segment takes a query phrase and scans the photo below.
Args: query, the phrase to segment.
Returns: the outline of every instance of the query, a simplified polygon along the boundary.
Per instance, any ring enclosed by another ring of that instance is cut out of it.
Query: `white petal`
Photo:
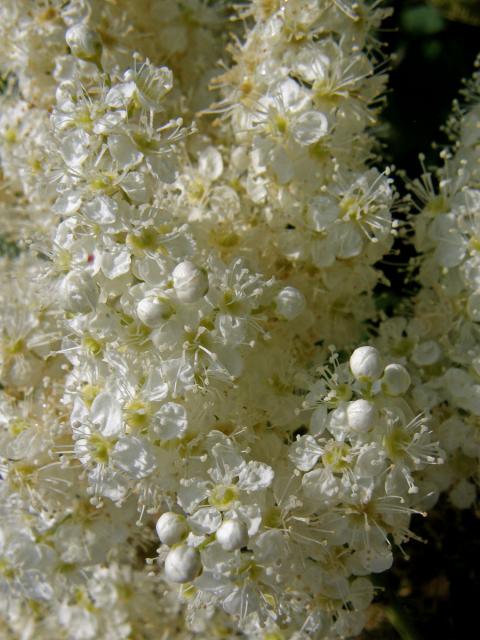
[[[88,151],[90,137],[84,130],[76,130],[63,136],[60,142],[60,149],[63,159],[68,166],[74,169],[80,167],[87,158],[89,154],[89,149]]]
[[[125,82],[127,83],[118,84],[111,88],[108,92],[105,99],[105,103],[109,106],[116,108],[121,108],[127,106],[132,96],[135,91],[135,82]]]
[[[125,135],[110,135],[108,138],[108,146],[111,156],[119,166],[122,169],[129,167],[141,161],[143,155],[136,147],[129,137]]]
[[[329,198],[322,196],[320,196],[313,199],[308,206],[308,219],[311,226],[315,231],[321,231],[325,229],[337,219],[340,213],[338,205]]]
[[[267,488],[273,480],[274,474],[273,469],[269,466],[263,463],[256,461],[251,461],[244,466],[239,475],[238,487],[243,490],[248,491],[256,491]]]
[[[307,435],[298,438],[296,442],[291,445],[289,457],[298,469],[305,471],[310,471],[316,464],[318,460],[323,453],[323,449],[320,447],[312,436]]]
[[[145,398],[150,401],[161,401],[165,399],[168,394],[168,384],[164,380],[162,374],[157,370],[153,370],[150,374],[146,383],[144,387],[143,392]]]
[[[220,152],[212,146],[210,146],[199,154],[198,168],[201,175],[209,181],[214,181],[223,173],[223,161]]]
[[[202,507],[196,511],[193,515],[188,518],[188,522],[193,532],[197,535],[210,534],[216,531],[222,522],[222,517],[219,511],[212,507]]]
[[[235,347],[245,342],[247,327],[246,319],[224,314],[219,314],[215,321],[216,328],[220,334],[225,344],[231,347]]]
[[[148,201],[148,192],[146,187],[144,174],[137,172],[131,171],[121,181],[120,185],[123,190],[134,203],[142,204]]]
[[[312,260],[317,267],[324,267],[331,266],[335,261],[335,248],[334,244],[329,237],[312,242],[311,248]]]
[[[115,502],[122,502],[127,495],[129,479],[121,476],[121,474],[108,467],[97,466],[88,474],[89,484],[94,487],[99,496],[100,495],[108,498]]]
[[[186,411],[182,405],[172,402],[166,402],[155,415],[152,426],[152,430],[156,436],[163,440],[169,440],[181,437],[187,429],[188,423]]]
[[[147,165],[153,176],[164,183],[171,184],[175,181],[178,175],[178,164],[174,153],[166,152],[159,155],[148,155],[146,159]]]
[[[294,174],[294,167],[290,159],[282,147],[276,147],[272,153],[271,162],[271,167],[280,183],[285,184],[291,180]]]
[[[307,92],[303,89],[300,86],[296,81],[290,78],[278,82],[272,90],[272,94],[280,99],[286,112],[290,112],[293,110],[297,110],[303,106],[308,100]]]
[[[73,190],[68,190],[60,195],[57,199],[53,207],[54,211],[59,214],[64,215],[71,215],[77,211],[80,207],[82,202],[82,198],[80,192]]]
[[[119,246],[117,247],[113,247],[107,252],[101,253],[100,263],[100,267],[105,276],[109,279],[113,279],[128,272],[130,268],[131,257],[128,249]]]
[[[292,133],[295,140],[301,145],[307,146],[313,144],[325,136],[328,130],[328,121],[324,114],[316,111],[307,111],[297,118],[296,118],[292,124]]]
[[[93,130],[95,134],[107,134],[112,131],[117,130],[122,126],[127,117],[126,111],[118,111],[114,112],[110,112],[106,113],[103,117],[99,118],[95,123]]]
[[[363,248],[363,239],[362,232],[356,224],[352,223],[345,223],[343,224],[335,225],[331,232],[329,239],[335,246],[335,253],[340,258],[350,258],[359,255]]]
[[[310,420],[310,429],[312,434],[316,435],[322,433],[325,429],[328,411],[326,406],[322,404],[317,407],[313,413]]]
[[[118,213],[118,204],[110,197],[102,195],[103,196],[98,196],[83,206],[82,210],[88,218],[99,224],[110,224],[116,221]]]
[[[204,481],[199,478],[190,478],[183,481],[178,491],[178,498],[177,496],[178,503],[187,513],[191,513],[207,496],[207,488],[209,483]]]
[[[148,444],[140,438],[131,436],[124,436],[119,440],[115,446],[112,456],[116,467],[119,468],[132,477],[140,479],[146,477],[152,473],[156,466],[156,459]]]
[[[91,420],[103,436],[108,438],[115,437],[119,437],[123,433],[122,422],[122,413],[120,405],[114,397],[109,392],[103,392],[97,396],[93,402],[91,409]]]
[[[224,476],[226,472],[231,475],[237,475],[245,465],[244,460],[235,447],[231,440],[226,437],[222,432],[214,431],[208,435],[209,446],[208,446],[215,461],[216,467],[209,470],[210,475],[215,482],[220,483],[224,482]],[[218,441],[212,446],[214,440]]]

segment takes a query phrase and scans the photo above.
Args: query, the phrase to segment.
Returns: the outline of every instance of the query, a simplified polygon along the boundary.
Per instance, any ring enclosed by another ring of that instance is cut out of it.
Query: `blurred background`
[[[391,0],[383,3],[394,8],[393,16],[385,23],[379,36],[387,45],[388,54],[394,54],[395,59],[391,66],[388,100],[382,132],[386,146],[386,157],[412,176],[419,173],[418,152],[426,153],[427,161],[436,161],[437,153],[432,151],[432,142],[445,143],[447,138],[441,134],[440,129],[447,119],[452,104],[462,86],[462,80],[473,73],[475,57],[480,53],[480,0]]]

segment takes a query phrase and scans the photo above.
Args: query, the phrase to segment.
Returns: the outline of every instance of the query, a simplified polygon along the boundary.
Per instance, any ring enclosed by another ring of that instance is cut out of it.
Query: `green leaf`
[[[432,35],[441,32],[445,27],[445,22],[441,14],[437,8],[433,6],[422,5],[408,8],[401,13],[401,23],[403,28],[408,32],[414,35]]]

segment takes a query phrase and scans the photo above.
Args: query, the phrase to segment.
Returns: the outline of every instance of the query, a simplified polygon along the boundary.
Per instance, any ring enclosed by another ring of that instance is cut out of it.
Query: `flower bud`
[[[246,525],[238,519],[231,519],[229,520],[225,520],[218,529],[216,533],[216,539],[224,550],[231,551],[244,547],[248,542],[248,533]]]
[[[176,266],[172,274],[174,288],[179,300],[183,302],[190,303],[197,301],[207,293],[209,286],[207,271],[198,267],[190,261],[183,261]]]
[[[185,545],[181,545],[170,550],[166,558],[164,568],[167,580],[177,583],[184,583],[192,581],[200,574],[202,567],[200,554],[198,550],[192,547]]]
[[[152,328],[156,327],[171,316],[173,311],[171,306],[167,300],[154,296],[149,296],[142,299],[137,305],[137,314],[141,322],[148,327]]]
[[[276,306],[277,312],[287,320],[292,320],[299,316],[305,309],[306,303],[304,295],[297,289],[288,285],[278,293],[276,297]]]
[[[375,406],[370,402],[364,399],[359,399],[348,403],[346,411],[348,425],[354,432],[363,433],[368,431],[373,424],[376,414]]]
[[[156,528],[157,534],[161,542],[170,546],[178,543],[185,539],[189,530],[185,517],[180,514],[172,512],[166,512],[160,516],[156,524]]]
[[[99,61],[102,50],[102,44],[96,32],[89,28],[86,24],[82,22],[74,25],[67,30],[65,35],[66,41],[73,55],[79,59],[92,62]]]
[[[409,388],[411,381],[410,376],[406,368],[400,364],[390,364],[385,367],[382,383],[382,389],[388,394],[394,396],[403,395]]]
[[[354,377],[358,380],[362,381],[372,381],[380,377],[383,368],[379,352],[375,347],[368,346],[364,346],[356,349],[352,354],[350,358],[350,368]]]
[[[60,286],[60,295],[66,310],[75,313],[87,313],[91,311],[95,308],[98,301],[99,293],[96,285],[92,278],[88,273],[80,271],[70,271],[64,278]]]

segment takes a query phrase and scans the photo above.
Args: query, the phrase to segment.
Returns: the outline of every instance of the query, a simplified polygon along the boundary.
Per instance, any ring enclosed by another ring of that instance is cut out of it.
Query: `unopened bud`
[[[183,583],[190,582],[196,578],[201,572],[202,566],[200,554],[198,550],[192,547],[185,545],[181,545],[170,550],[166,558],[164,567],[167,580],[177,583]]]
[[[382,372],[383,368],[380,355],[378,351],[375,347],[367,346],[363,346],[356,349],[352,354],[350,358],[350,368],[355,378],[361,381],[372,381],[378,379]]]
[[[65,35],[66,41],[73,55],[79,59],[91,62],[96,62],[100,60],[102,49],[102,44],[97,33],[91,29],[83,22],[74,25],[68,29]]]
[[[375,406],[370,402],[364,399],[359,399],[348,403],[346,411],[348,425],[354,432],[363,433],[369,430],[373,424],[376,414]]]
[[[244,547],[248,542],[248,533],[246,525],[238,519],[231,519],[229,520],[225,520],[216,532],[216,539],[224,550],[231,551]]]
[[[178,543],[185,539],[189,531],[186,519],[183,515],[172,512],[166,512],[160,516],[156,524],[156,532],[161,542],[170,546]]]
[[[207,293],[209,287],[208,276],[205,270],[198,267],[190,261],[183,261],[176,266],[172,274],[174,288],[179,300],[183,302],[190,303],[197,301]]]
[[[156,327],[171,316],[173,311],[171,306],[167,300],[154,296],[148,296],[140,301],[137,306],[137,314],[142,323],[151,328]]]

